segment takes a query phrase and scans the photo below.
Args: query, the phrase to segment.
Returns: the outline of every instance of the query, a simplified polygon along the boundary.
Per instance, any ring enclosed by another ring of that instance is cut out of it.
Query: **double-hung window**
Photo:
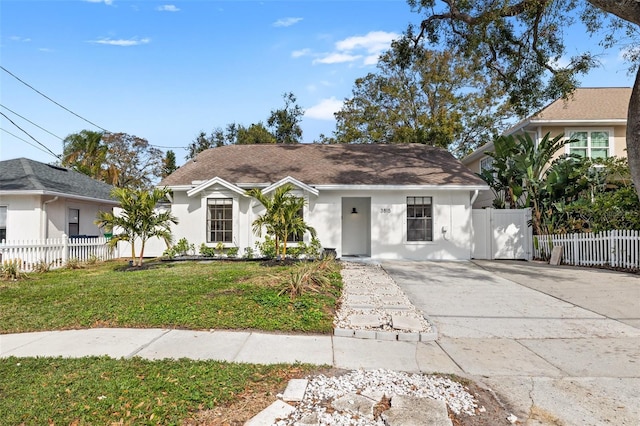
[[[80,234],[79,223],[79,209],[70,208],[68,211],[69,212],[68,225],[68,230],[69,236],[77,236]]]
[[[6,239],[7,217],[7,207],[5,206],[0,206],[0,242],[1,242]]]
[[[216,243],[218,242],[229,243],[233,242],[233,200],[229,198],[215,198],[207,200],[207,242]]]
[[[568,133],[569,138],[575,141],[568,144],[568,153],[583,157],[595,159],[600,158],[608,158],[611,154],[611,132],[608,130],[573,130]]]
[[[287,242],[289,243],[294,242],[298,242],[303,241],[303,233],[298,233],[292,232],[288,234],[287,238]],[[304,212],[302,207],[301,209],[299,209],[297,213],[297,217],[302,218],[304,218]]]
[[[432,197],[407,197],[407,241],[433,241],[433,220]]]
[[[480,160],[480,173],[481,173],[485,170],[491,170],[493,167],[494,158],[489,156],[486,156]]]

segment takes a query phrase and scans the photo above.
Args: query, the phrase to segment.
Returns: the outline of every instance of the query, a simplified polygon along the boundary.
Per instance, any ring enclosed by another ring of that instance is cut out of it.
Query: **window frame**
[[[205,231],[206,242],[209,244],[216,244],[220,243],[227,244],[233,244],[234,238],[234,230],[235,226],[234,221],[234,199],[231,197],[206,197],[205,202],[206,208]],[[228,218],[224,217],[220,219],[212,219],[211,216],[212,206],[224,206],[224,210],[228,210],[230,217]],[[224,225],[219,229],[213,229],[213,222],[222,221]],[[218,239],[218,233],[223,235],[223,239]],[[225,235],[228,235],[228,240],[226,239]],[[214,200],[213,204],[209,203]],[[230,227],[229,229],[226,225]]]
[[[6,241],[7,224],[8,220],[8,206],[4,205],[0,205],[0,210],[4,210],[4,223],[3,225],[1,221],[0,224],[0,242],[5,241]]]
[[[592,151],[605,149],[604,147],[594,147],[592,141],[592,133],[605,132],[608,134],[608,143],[606,147],[606,157],[603,158],[609,158],[613,156],[614,150],[614,129],[609,127],[573,127],[565,129],[565,136],[569,139],[571,138],[573,133],[578,133],[583,132],[587,133],[586,147],[574,147],[573,150],[570,142],[565,145],[565,154],[575,154],[575,150],[585,150],[585,158],[593,159],[602,158],[604,157],[593,157]]]
[[[434,243],[434,196],[407,196],[405,200],[405,242],[411,244]],[[419,231],[423,231],[425,235],[424,239],[414,239],[414,237],[410,237],[411,231],[415,231],[418,229],[410,229],[411,223],[414,223],[420,220],[424,221],[424,226]],[[409,217],[411,210],[410,206],[421,206],[424,213],[424,206],[428,206],[428,214],[423,217],[415,216]],[[415,203],[418,198],[423,202],[419,204]],[[428,204],[424,203],[425,199],[429,200]],[[414,203],[410,204],[411,198]]]
[[[69,207],[68,209],[67,228],[68,236],[70,237],[74,237],[80,235],[80,210],[79,208]],[[73,222],[71,221],[73,216],[72,210],[73,211],[77,212],[77,219],[76,217],[77,222]],[[73,233],[71,231],[72,224],[77,226],[77,232]]]

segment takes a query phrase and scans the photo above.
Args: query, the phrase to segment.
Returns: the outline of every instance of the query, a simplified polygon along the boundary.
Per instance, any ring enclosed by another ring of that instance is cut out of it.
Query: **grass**
[[[67,425],[129,425],[180,424],[195,417],[199,412],[230,403],[253,388],[270,389],[282,389],[289,377],[300,376],[316,367],[299,365],[293,366],[274,365],[264,366],[207,361],[175,360],[149,361],[138,358],[117,360],[103,357],[93,357],[80,359],[12,358],[0,359],[0,409],[3,424],[40,425],[46,424]]]
[[[337,266],[324,271],[332,284],[322,292],[307,292],[293,299],[288,294],[279,294],[292,278],[296,265],[265,267],[257,262],[228,262],[198,263],[194,262],[162,263],[153,268],[131,271],[122,271],[122,262],[110,262],[88,266],[79,270],[60,270],[39,274],[30,274],[27,279],[16,281],[0,281],[0,333],[12,333],[36,331],[99,327],[168,328],[199,329],[257,329],[269,331],[331,333],[335,305],[340,292],[341,282]]]

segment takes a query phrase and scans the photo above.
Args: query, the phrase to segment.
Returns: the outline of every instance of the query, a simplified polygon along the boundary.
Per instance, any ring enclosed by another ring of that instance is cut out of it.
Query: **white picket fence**
[[[536,258],[548,259],[554,246],[563,246],[562,263],[570,265],[587,266],[607,266],[631,269],[640,269],[640,232],[629,230],[612,230],[598,233],[587,233],[544,235],[533,236],[537,242],[534,246],[534,253]]]
[[[106,237],[72,238],[63,234],[63,238],[53,238],[42,240],[26,240],[4,241],[0,242],[0,262],[11,261],[18,261],[22,272],[31,272],[40,264],[46,264],[51,269],[61,268],[70,260],[85,262],[95,260],[109,260],[114,258],[114,251],[106,245]]]

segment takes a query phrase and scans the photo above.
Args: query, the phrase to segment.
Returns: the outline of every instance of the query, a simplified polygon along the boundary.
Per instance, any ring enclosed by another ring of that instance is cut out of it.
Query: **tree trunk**
[[[586,0],[592,5],[606,12],[613,14],[622,19],[635,24],[640,25],[640,2],[637,0]]]
[[[632,180],[634,184],[637,194],[640,200],[640,68],[639,68],[632,91],[631,97],[628,110],[626,138],[628,163],[631,173]]]

